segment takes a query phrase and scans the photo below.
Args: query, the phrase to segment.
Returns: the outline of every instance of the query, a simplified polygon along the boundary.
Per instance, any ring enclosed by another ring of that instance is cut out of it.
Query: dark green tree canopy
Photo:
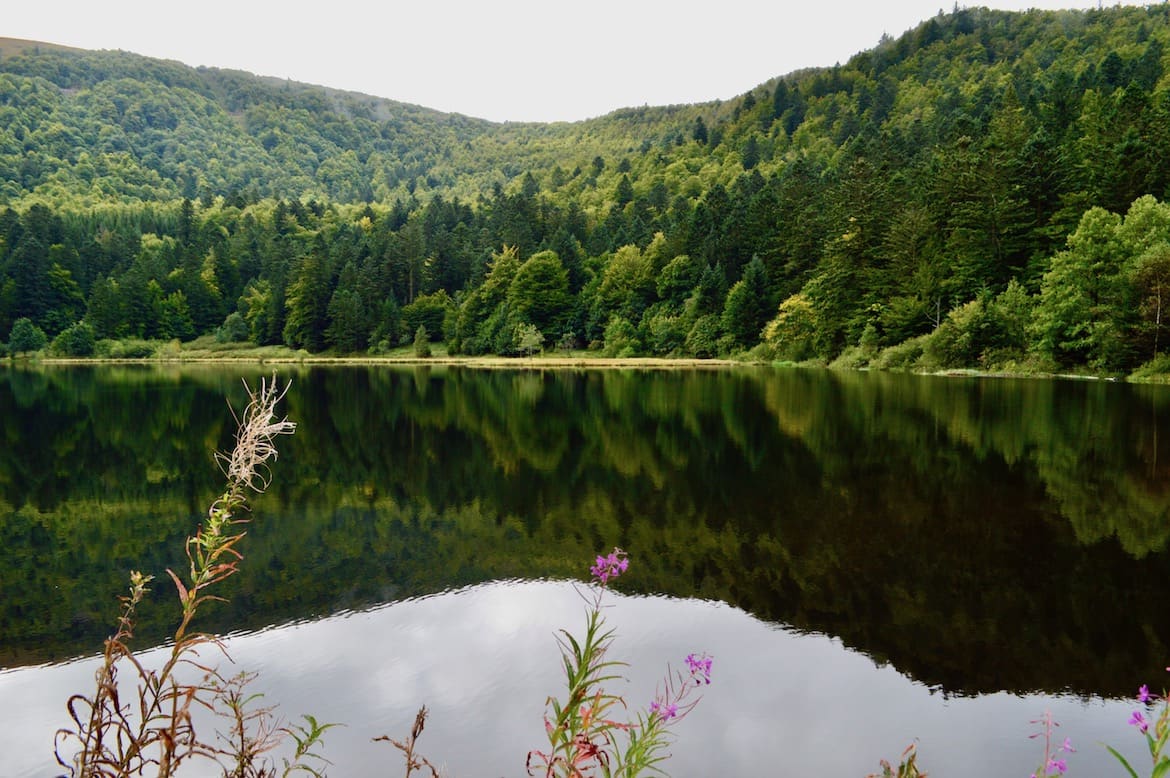
[[[755,348],[846,364],[928,364],[931,359],[1048,369],[1127,372],[1162,349],[1162,203],[1170,188],[1170,95],[1162,62],[1170,39],[1170,8],[1158,6],[1018,13],[956,7],[837,66],[779,75],[731,100],[699,105],[632,108],[580,123],[500,125],[369,97],[111,52],[0,50],[0,333],[24,319],[52,340],[82,321],[97,338],[190,338],[228,333],[257,343],[350,353],[409,344],[420,326],[455,353],[516,353],[518,326],[536,327],[546,340],[617,352],[711,356]]]

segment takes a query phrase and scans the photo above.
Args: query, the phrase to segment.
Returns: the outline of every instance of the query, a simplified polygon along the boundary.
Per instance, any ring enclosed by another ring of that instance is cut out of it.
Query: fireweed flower
[[[1067,765],[1066,760],[1054,758],[1049,760],[1047,767],[1047,770],[1050,774],[1054,772],[1058,774],[1063,774],[1067,772]]]
[[[606,585],[611,578],[617,578],[627,570],[629,562],[624,551],[617,547],[607,556],[597,556],[595,565],[590,568],[591,575],[602,585]]]
[[[1146,703],[1150,701],[1151,696],[1147,685],[1143,684],[1138,691],[1138,701],[1142,703]]]
[[[669,720],[677,717],[678,713],[677,705],[672,703],[664,705],[657,700],[653,700],[649,706],[649,711],[652,715],[656,715],[665,720]]]
[[[1139,711],[1134,711],[1128,721],[1129,724],[1138,727],[1142,733],[1148,733],[1148,723],[1143,714]]]
[[[1070,739],[1066,737],[1064,741],[1059,750],[1065,752],[1071,753],[1075,753],[1076,749],[1072,745]]]
[[[696,684],[710,684],[710,678],[712,666],[712,658],[705,654],[695,655],[697,654],[688,654],[685,660],[689,671]]]

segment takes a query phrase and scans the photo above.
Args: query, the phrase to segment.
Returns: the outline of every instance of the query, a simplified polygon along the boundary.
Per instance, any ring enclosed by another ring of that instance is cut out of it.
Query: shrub
[[[432,356],[429,338],[425,326],[420,324],[416,331],[413,346],[415,356],[421,358],[428,358]]]
[[[644,318],[643,325],[647,332],[647,345],[650,352],[656,355],[666,356],[682,352],[685,347],[688,325],[684,317],[670,314],[664,311],[658,311]]]
[[[641,346],[634,326],[625,318],[618,316],[613,316],[605,329],[604,338],[605,343],[603,353],[607,357],[624,357],[635,356],[640,352]]]
[[[96,340],[93,328],[87,323],[83,321],[69,326],[54,338],[51,348],[52,352],[61,356],[80,357],[92,356],[95,350]]]
[[[535,353],[542,350],[544,339],[543,335],[535,325],[529,324],[521,324],[516,326],[513,342],[513,346],[517,352],[524,356],[530,356]]]
[[[1164,354],[1158,356],[1142,365],[1135,370],[1130,377],[1135,379],[1162,382],[1170,382],[1170,355]]]
[[[215,338],[217,343],[236,343],[248,341],[250,336],[249,325],[242,315],[237,311],[228,315],[221,326],[215,330]]]
[[[24,317],[16,320],[10,333],[8,347],[12,353],[16,354],[39,351],[46,347],[47,341],[45,333],[28,318]]]
[[[776,316],[764,326],[762,333],[763,341],[773,347],[778,358],[798,362],[811,358],[814,354],[814,342],[818,325],[816,313],[811,301],[803,294],[797,294],[788,298],[780,305]]]
[[[829,367],[833,369],[860,369],[866,367],[870,362],[874,355],[873,351],[870,351],[860,346],[847,346],[840,354],[829,363]]]
[[[424,326],[429,334],[441,338],[444,331],[444,325],[448,312],[455,309],[454,303],[445,290],[440,290],[432,294],[426,295],[420,295],[411,303],[402,307],[400,313],[402,326],[404,333],[408,333],[419,326]]]
[[[925,346],[929,336],[924,335],[912,338],[902,343],[884,349],[875,357],[870,366],[880,370],[909,370],[914,368],[923,357]]]
[[[713,358],[718,354],[719,326],[719,316],[708,314],[697,319],[686,336],[685,346],[688,353],[698,358]]]
[[[136,339],[118,340],[104,339],[97,342],[94,352],[96,356],[111,359],[147,359],[155,356],[158,346],[157,342]]]

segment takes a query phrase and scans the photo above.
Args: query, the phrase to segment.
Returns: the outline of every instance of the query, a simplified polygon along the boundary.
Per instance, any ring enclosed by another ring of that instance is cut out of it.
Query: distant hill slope
[[[939,15],[835,68],[807,70],[769,79],[732,100],[699,105],[631,108],[579,123],[495,123],[371,96],[214,68],[199,68],[117,51],[85,51],[30,41],[0,40],[0,202],[13,202],[34,193],[42,200],[82,204],[113,199],[129,202],[236,193],[254,196],[313,197],[345,202],[427,200],[433,193],[468,201],[523,186],[528,173],[543,192],[574,199],[587,211],[603,216],[624,174],[640,194],[661,186],[667,196],[694,199],[716,182],[728,187],[747,169],[770,174],[803,157],[834,165],[850,145],[872,137],[897,146],[906,161],[925,148],[964,136],[980,142],[1005,91],[1058,142],[1079,116],[1084,92],[1106,96],[1132,82],[1151,97],[1162,79],[1167,5],[1142,8],[1014,13],[975,8]]]
[[[645,141],[680,133],[700,109],[644,109],[577,124],[498,124],[376,97],[215,68],[197,68],[120,51],[86,51],[36,42],[0,38],[0,196],[10,200],[36,191],[48,197],[72,196],[90,200],[110,197],[147,200],[246,191],[259,196],[315,196],[341,201],[386,200],[431,191],[472,199],[529,171],[589,164],[596,156],[611,157],[639,150]]]

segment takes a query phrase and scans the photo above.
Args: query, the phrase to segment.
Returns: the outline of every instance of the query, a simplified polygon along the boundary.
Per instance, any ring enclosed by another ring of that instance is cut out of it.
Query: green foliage
[[[552,251],[543,251],[532,256],[518,268],[507,290],[506,301],[515,314],[538,330],[545,332],[557,332],[563,328],[571,311],[572,300],[568,287],[568,275],[556,253]]]
[[[910,370],[918,367],[922,359],[930,336],[919,336],[899,344],[885,348],[872,360],[871,367],[882,370]]]
[[[1170,216],[1154,196],[1170,191],[1170,95],[1159,89],[1170,24],[1159,8],[1119,8],[1022,13],[957,8],[835,68],[805,70],[776,79],[767,98],[759,89],[718,104],[629,109],[581,123],[499,125],[362,96],[111,52],[18,49],[0,60],[0,332],[25,317],[51,337],[84,316],[99,338],[189,339],[214,333],[235,309],[257,344],[352,353],[405,343],[420,323],[459,354],[512,353],[516,325],[530,323],[551,339],[568,328],[598,342],[615,315],[632,324],[647,351],[696,355],[753,348],[780,302],[801,295],[812,306],[812,338],[792,352],[832,360],[872,326],[876,350],[939,330],[950,314],[980,299],[990,322],[1000,320],[996,302],[1013,281],[1036,301],[1029,329],[967,345],[938,342],[937,360],[966,368],[1029,360],[1065,369],[1124,372],[1163,349],[1162,296],[1166,276],[1157,246],[1170,243]],[[449,300],[440,318],[434,296]]]
[[[798,362],[811,358],[814,354],[814,339],[817,328],[816,313],[809,299],[804,294],[797,294],[785,300],[780,306],[776,316],[764,328],[762,333],[763,341],[772,348],[778,358]]]
[[[368,322],[360,295],[356,290],[339,288],[332,296],[327,310],[330,321],[325,333],[326,341],[334,348],[342,352],[351,353],[363,350],[367,347],[368,332]]]
[[[26,317],[22,317],[14,323],[8,339],[8,348],[12,353],[17,354],[39,351],[47,345],[47,338],[44,332]]]
[[[644,322],[644,328],[646,332],[646,346],[649,352],[657,356],[672,356],[686,353],[686,340],[690,324],[682,315],[673,315],[664,309],[652,309],[648,310]]]
[[[87,357],[95,354],[96,340],[94,329],[85,321],[75,323],[61,331],[52,341],[51,350],[54,354],[71,357]]]
[[[935,368],[951,368],[982,364],[983,356],[997,330],[984,299],[975,299],[951,311],[941,325],[927,338],[923,353],[925,365]]]
[[[420,324],[415,333],[413,344],[413,351],[415,356],[419,358],[428,358],[432,356],[432,352],[428,333],[424,325]]]
[[[132,338],[120,340],[101,339],[95,344],[94,355],[101,358],[112,359],[147,359],[155,356],[160,346],[159,342]]]
[[[431,294],[419,296],[414,302],[402,307],[401,312],[402,327],[406,332],[415,331],[417,337],[417,330],[421,327],[427,332],[441,336],[444,331],[444,323],[448,316],[453,314],[455,310],[453,302],[444,289]]]
[[[641,346],[636,329],[628,320],[620,316],[613,316],[605,328],[604,337],[604,355],[608,357],[624,357],[638,355],[641,351]]]
[[[718,356],[718,345],[720,333],[719,317],[713,314],[707,314],[696,319],[686,336],[685,344],[688,352],[698,358],[712,358]]]
[[[242,314],[235,310],[225,318],[223,324],[216,330],[215,338],[218,343],[239,343],[248,341],[250,337],[250,327]]]
[[[750,348],[760,341],[762,331],[775,307],[770,302],[770,298],[765,267],[758,256],[754,256],[751,262],[745,267],[743,277],[732,286],[727,295],[722,315],[722,328],[737,346]]]
[[[533,324],[521,324],[516,326],[513,342],[513,349],[523,356],[530,356],[542,349],[544,341],[544,337],[538,329]]]

